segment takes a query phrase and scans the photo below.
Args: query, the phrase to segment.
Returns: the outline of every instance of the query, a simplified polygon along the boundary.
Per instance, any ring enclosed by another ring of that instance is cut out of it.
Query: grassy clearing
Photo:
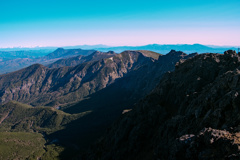
[[[27,159],[28,160],[34,160],[38,159],[45,160],[57,160],[61,159],[59,158],[60,154],[64,151],[64,148],[60,146],[53,144],[52,144],[45,146],[46,141],[45,140],[42,135],[38,133],[20,132],[0,132],[0,159],[3,160],[13,160],[11,159],[23,160]]]
[[[44,145],[46,142],[41,134],[37,133],[17,132],[0,132],[0,159],[4,160],[13,159],[35,159],[35,160],[39,157],[40,157],[45,153],[44,146]]]

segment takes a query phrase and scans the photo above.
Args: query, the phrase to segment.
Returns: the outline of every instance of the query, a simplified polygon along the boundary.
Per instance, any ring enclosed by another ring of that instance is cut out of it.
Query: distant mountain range
[[[33,50],[21,50],[21,49],[14,51],[16,50],[12,51],[8,51],[7,49],[2,51],[0,49],[0,61],[4,61],[20,58],[37,58],[42,57],[54,51],[53,49],[49,49]]]
[[[175,45],[165,45],[153,44],[149,44],[151,45],[139,46],[122,46],[118,47],[100,48],[95,48],[96,50],[103,51],[111,50],[117,52],[121,52],[125,50],[149,50],[163,54],[165,54],[169,52],[169,51],[173,49],[174,50],[182,51],[188,54],[191,53],[197,52],[200,53],[222,53],[227,50],[231,49],[233,50],[237,50],[237,48],[231,47],[220,47],[216,46],[212,47],[199,44],[187,45],[189,44]]]
[[[211,45],[191,44],[170,44],[172,45],[166,44],[148,44],[150,45],[136,46],[117,46],[97,45],[84,45],[68,46],[64,46],[61,48],[70,49],[74,49],[79,48],[88,50],[92,49],[105,52],[109,51],[113,51],[119,53],[126,50],[149,50],[164,54],[168,53],[171,49],[176,50],[180,50],[186,53],[191,53],[195,52],[202,53],[212,52],[216,53],[222,53],[227,50],[231,49],[236,51],[237,47],[235,46],[217,46]],[[0,51],[36,51],[40,52],[41,50],[45,52],[48,51],[53,51],[60,47],[56,47],[52,46],[53,47],[43,47],[23,48],[18,48],[20,47],[12,48],[0,48]]]

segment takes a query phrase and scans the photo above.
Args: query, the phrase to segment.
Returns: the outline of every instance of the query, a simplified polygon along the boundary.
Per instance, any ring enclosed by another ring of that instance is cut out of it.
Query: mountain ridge
[[[61,101],[66,101],[60,96],[68,93],[68,101],[81,98],[90,94],[105,87],[113,82],[116,78],[120,78],[133,67],[135,67],[135,62],[137,62],[140,66],[145,60],[149,59],[148,61],[152,63],[151,59],[143,56],[140,52],[127,51],[115,56],[111,59],[107,59],[80,64],[74,67],[65,67],[53,69],[50,69],[42,65],[38,64],[33,65],[27,68],[23,69],[19,71],[0,76],[1,92],[1,103],[10,100],[19,100],[25,103],[29,101],[30,99],[37,104],[40,102],[50,102],[52,98],[57,97]],[[7,81],[7,79],[11,79],[11,82]],[[98,83],[93,82],[98,79]],[[10,84],[9,88],[6,86]],[[92,87],[88,88],[90,84]],[[16,95],[17,92],[20,95]]]
[[[112,57],[116,55],[116,53],[111,51],[107,52],[94,51],[94,52],[86,56],[83,55],[75,56],[68,58],[64,58],[56,61],[46,66],[50,68],[55,68],[67,66],[75,66],[81,63],[93,61],[97,61],[98,60],[107,58]]]

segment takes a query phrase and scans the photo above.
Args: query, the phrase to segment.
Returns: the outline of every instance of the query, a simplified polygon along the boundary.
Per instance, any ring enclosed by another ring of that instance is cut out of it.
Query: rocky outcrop
[[[239,125],[240,121],[239,110],[240,100],[239,96],[240,88],[240,67],[240,57],[232,51],[227,51],[224,55],[208,53],[195,56],[194,57],[178,63],[174,72],[167,73],[161,80],[158,86],[147,96],[137,104],[136,104],[132,110],[124,114],[108,131],[105,135],[88,155],[87,159],[156,159],[238,159],[240,151],[238,148],[239,144],[239,136],[240,130]]]
[[[205,128],[202,130],[196,135],[190,134],[192,135],[184,135],[177,139],[175,145],[174,143],[174,148],[172,154],[179,158],[186,159],[239,159],[240,157],[239,151],[240,147],[240,133],[231,133],[228,131],[209,128]]]

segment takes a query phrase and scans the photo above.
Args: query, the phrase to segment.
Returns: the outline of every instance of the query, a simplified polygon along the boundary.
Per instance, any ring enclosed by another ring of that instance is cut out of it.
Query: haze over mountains
[[[31,64],[38,63],[45,65],[52,63],[60,59],[65,58],[71,57],[79,55],[88,55],[94,52],[95,52],[95,50],[91,50],[73,49],[68,49],[66,50],[62,48],[59,48],[54,51],[44,56],[42,56],[38,58],[13,58],[9,60],[2,60],[0,63],[0,69],[1,69],[0,73],[5,73],[14,71],[31,65]]]
[[[149,50],[157,52],[164,54],[168,53],[170,49],[179,50],[180,50],[186,53],[191,53],[196,52],[200,53],[209,52],[218,52],[222,53],[227,50],[232,49],[234,50],[238,47],[230,46],[216,46],[212,45],[190,44],[170,44],[172,45],[166,44],[147,44],[149,45],[137,46],[117,46],[97,45],[84,45],[68,46],[64,46],[61,48],[70,49],[74,49],[79,48],[88,50],[91,49],[102,51],[106,52],[111,50],[116,52],[119,53],[126,50]],[[31,51],[40,52],[41,50],[46,53],[46,51],[50,52],[55,50],[60,47],[55,47],[51,46],[53,47],[36,47],[28,48],[24,47],[6,48],[0,48],[0,51],[4,51],[8,52],[15,51],[26,51],[30,52]]]

